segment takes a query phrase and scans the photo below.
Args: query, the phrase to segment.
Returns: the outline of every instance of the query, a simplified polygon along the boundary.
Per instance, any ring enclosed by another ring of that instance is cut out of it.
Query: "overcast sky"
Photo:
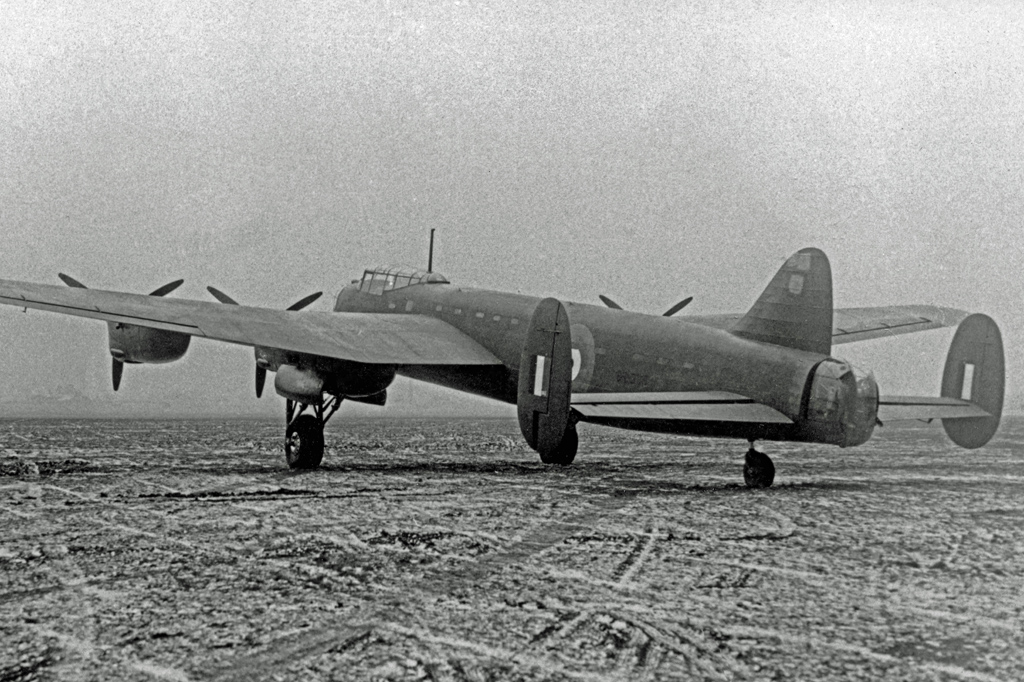
[[[180,276],[187,280],[176,296],[206,299],[205,286],[213,283],[245,303],[282,307],[315,290],[333,293],[367,266],[388,261],[425,266],[427,232],[438,228],[435,268],[455,282],[596,303],[600,292],[633,309],[657,312],[690,294],[694,313],[746,310],[787,255],[804,246],[822,247],[832,260],[837,306],[931,303],[990,313],[1001,324],[1007,345],[1009,392],[1019,395],[1024,327],[1024,198],[1024,7],[1019,3],[943,2],[755,3],[437,2],[262,3],[200,0],[44,2],[5,0],[0,6],[0,277],[55,283],[60,270],[96,287],[145,292]],[[105,326],[98,322],[0,309],[2,399],[71,386],[94,396],[110,395]],[[128,367],[118,399],[129,405],[165,398],[170,407],[275,412],[280,398],[253,398],[251,350],[198,341],[184,361],[165,367]],[[950,331],[836,348],[836,353],[874,369],[884,392],[936,392]],[[439,392],[403,381],[397,388],[400,407],[433,402]]]

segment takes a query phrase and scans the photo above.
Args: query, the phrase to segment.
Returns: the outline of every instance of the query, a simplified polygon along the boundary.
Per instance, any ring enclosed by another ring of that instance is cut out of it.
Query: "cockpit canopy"
[[[444,276],[434,272],[429,272],[404,266],[382,266],[365,271],[359,286],[359,291],[379,295],[385,292],[417,284],[450,283]]]

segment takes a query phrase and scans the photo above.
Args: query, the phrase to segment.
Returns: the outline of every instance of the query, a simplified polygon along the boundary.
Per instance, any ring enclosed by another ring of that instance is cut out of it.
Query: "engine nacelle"
[[[327,391],[335,395],[341,395],[352,398],[374,396],[383,392],[392,384],[396,375],[396,370],[394,366],[371,364],[346,361],[338,361],[332,365],[327,385]]]
[[[318,405],[322,398],[324,387],[324,380],[315,370],[297,367],[289,364],[285,364],[278,367],[276,372],[274,384],[276,392],[283,397],[305,404],[314,403]]]
[[[396,372],[394,366],[385,366],[337,360],[311,367],[300,367],[290,364],[281,364],[276,368],[275,385],[276,392],[283,397],[306,404],[320,401],[324,392],[337,396],[356,399],[370,397],[382,400],[385,391],[395,378]]]
[[[108,326],[108,342],[110,353],[115,359],[125,363],[137,363],[156,364],[172,362],[183,357],[189,347],[191,335],[129,324],[110,322]]]
[[[848,447],[859,445],[869,440],[877,423],[877,414],[879,398],[878,387],[872,375],[856,368],[848,363],[829,358],[819,363],[810,381],[805,419],[803,425],[805,439]]]

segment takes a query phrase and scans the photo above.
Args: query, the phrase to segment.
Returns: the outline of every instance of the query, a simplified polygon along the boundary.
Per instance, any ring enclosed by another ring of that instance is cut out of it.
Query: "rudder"
[[[948,352],[943,375],[941,396],[967,400],[988,412],[992,416],[942,420],[944,429],[951,440],[962,447],[972,449],[985,445],[995,433],[999,425],[1003,406],[1005,382],[1005,362],[1000,330],[992,318],[982,314],[973,314],[964,319],[958,327]]]
[[[571,398],[572,360],[571,328],[565,307],[555,298],[546,298],[539,302],[532,316],[521,356],[517,398],[517,412],[521,430],[528,444],[544,457],[555,451],[562,442],[569,424]]]
[[[774,277],[746,315],[731,329],[734,335],[753,340],[827,355],[831,353],[833,326],[833,304],[831,268],[827,256],[817,248],[805,248],[791,256]]]

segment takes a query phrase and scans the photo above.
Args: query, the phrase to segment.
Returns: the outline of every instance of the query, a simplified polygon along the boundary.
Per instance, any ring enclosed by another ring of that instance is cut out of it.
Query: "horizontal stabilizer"
[[[980,418],[992,417],[992,415],[969,401],[948,397],[892,396],[884,396],[879,399],[878,418],[884,425],[892,421],[913,420]]]
[[[744,396],[726,392],[668,392],[664,393],[634,393],[572,394],[572,408],[589,421],[600,421],[606,419],[652,420],[700,422],[732,422],[756,424],[793,424],[792,420],[776,410]]]

